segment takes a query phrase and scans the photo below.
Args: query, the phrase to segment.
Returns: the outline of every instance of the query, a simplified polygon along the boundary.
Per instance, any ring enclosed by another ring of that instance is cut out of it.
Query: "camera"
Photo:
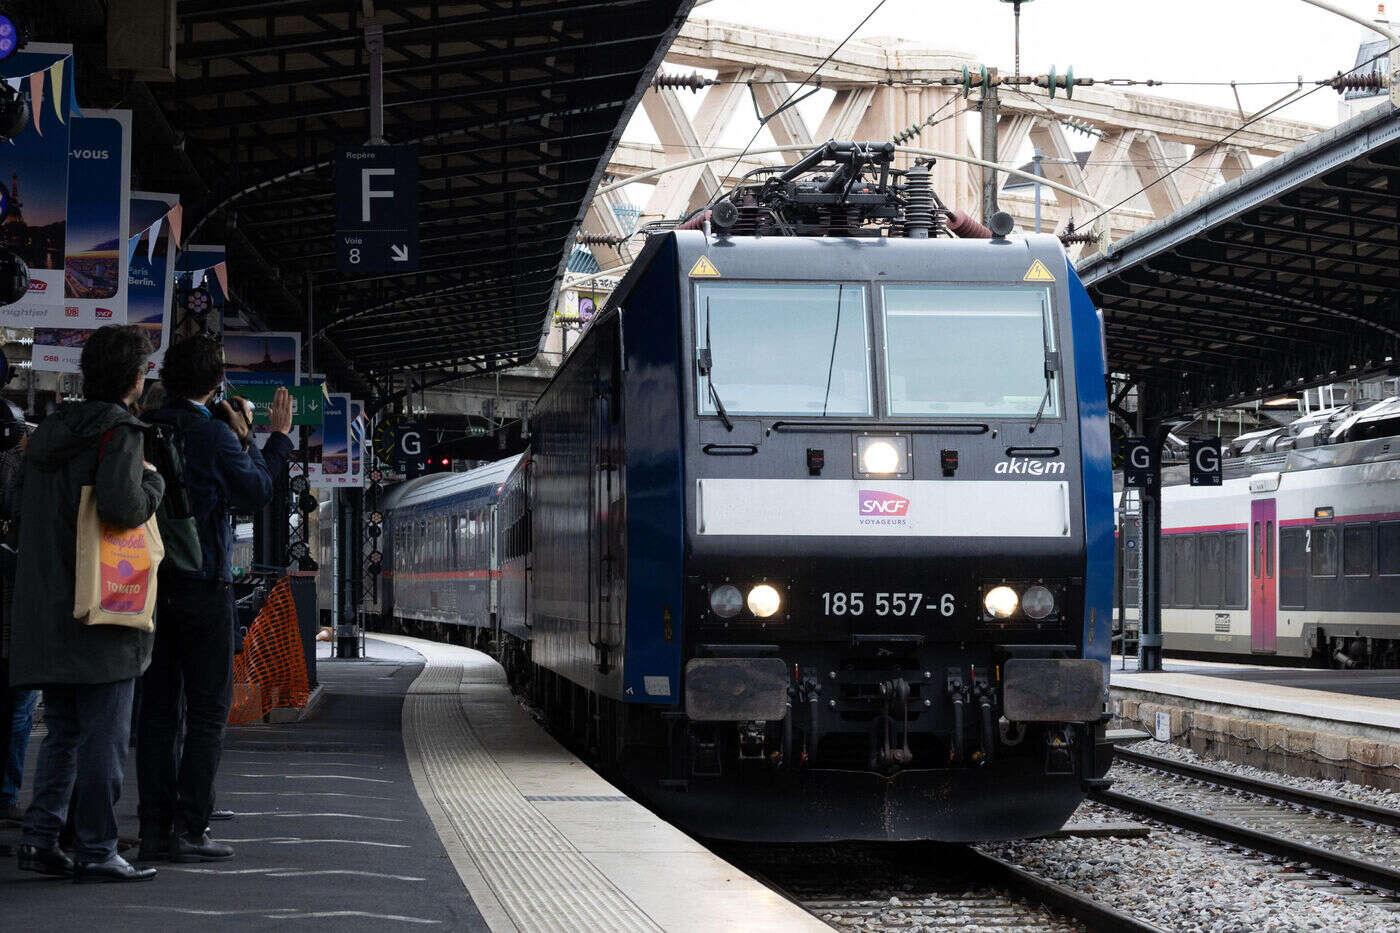
[[[29,287],[29,271],[23,259],[12,250],[0,246],[0,305],[7,305],[19,301],[27,295]]]

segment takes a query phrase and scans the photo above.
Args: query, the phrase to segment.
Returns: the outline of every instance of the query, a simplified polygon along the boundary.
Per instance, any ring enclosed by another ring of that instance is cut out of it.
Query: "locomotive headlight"
[[[766,584],[759,584],[749,591],[747,599],[747,605],[750,612],[757,617],[766,618],[773,616],[779,610],[781,600],[778,592],[773,586]]]
[[[733,585],[725,584],[712,589],[710,596],[710,605],[713,612],[722,618],[731,619],[738,615],[744,604],[744,599],[739,589]]]
[[[861,436],[856,438],[856,451],[859,472],[868,475],[897,475],[909,473],[907,440],[903,435],[881,437],[869,436]]]
[[[1055,608],[1055,598],[1053,594],[1048,588],[1037,584],[1026,589],[1021,599],[1021,606],[1026,616],[1035,620],[1042,620],[1052,614]]]
[[[1014,615],[1018,607],[1019,599],[1015,590],[1008,586],[1001,585],[993,588],[984,595],[984,607],[988,615],[1000,619],[1005,619]]]

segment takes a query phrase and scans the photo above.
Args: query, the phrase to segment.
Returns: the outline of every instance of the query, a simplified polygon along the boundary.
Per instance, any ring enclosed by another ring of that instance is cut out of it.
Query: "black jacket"
[[[99,518],[105,523],[126,529],[138,527],[153,515],[164,493],[164,482],[155,471],[143,468],[143,425],[122,406],[107,402],[87,401],[64,405],[42,422],[30,440],[21,473],[19,549],[10,650],[10,682],[12,686],[109,683],[139,676],[149,664],[153,635],[117,625],[87,626],[73,618],[76,520],[83,485],[94,485]],[[99,462],[99,446],[107,434]]]
[[[285,434],[273,433],[262,451],[251,445],[244,452],[233,430],[189,401],[173,400],[161,409],[148,413],[147,421],[173,425],[180,432],[185,482],[189,492],[203,554],[203,567],[200,573],[179,575],[200,579],[230,581],[232,536],[228,513],[248,514],[257,511],[269,501],[272,493],[272,475],[285,471],[294,446]],[[162,574],[175,573],[173,566],[167,566]]]

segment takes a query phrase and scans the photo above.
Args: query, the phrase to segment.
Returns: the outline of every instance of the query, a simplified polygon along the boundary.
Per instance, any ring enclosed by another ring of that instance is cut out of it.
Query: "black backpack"
[[[164,422],[154,422],[146,428],[150,459],[165,482],[165,494],[155,514],[165,549],[164,564],[184,573],[197,574],[203,571],[203,553],[189,491],[184,478],[183,433],[176,425]]]

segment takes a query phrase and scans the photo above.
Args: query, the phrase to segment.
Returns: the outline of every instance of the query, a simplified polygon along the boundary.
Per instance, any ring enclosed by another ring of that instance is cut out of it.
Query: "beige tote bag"
[[[153,631],[158,567],[164,555],[164,547],[154,515],[138,528],[126,530],[102,523],[98,515],[94,486],[83,486],[77,518],[74,617],[89,625],[115,625],[135,628],[147,632]]]

